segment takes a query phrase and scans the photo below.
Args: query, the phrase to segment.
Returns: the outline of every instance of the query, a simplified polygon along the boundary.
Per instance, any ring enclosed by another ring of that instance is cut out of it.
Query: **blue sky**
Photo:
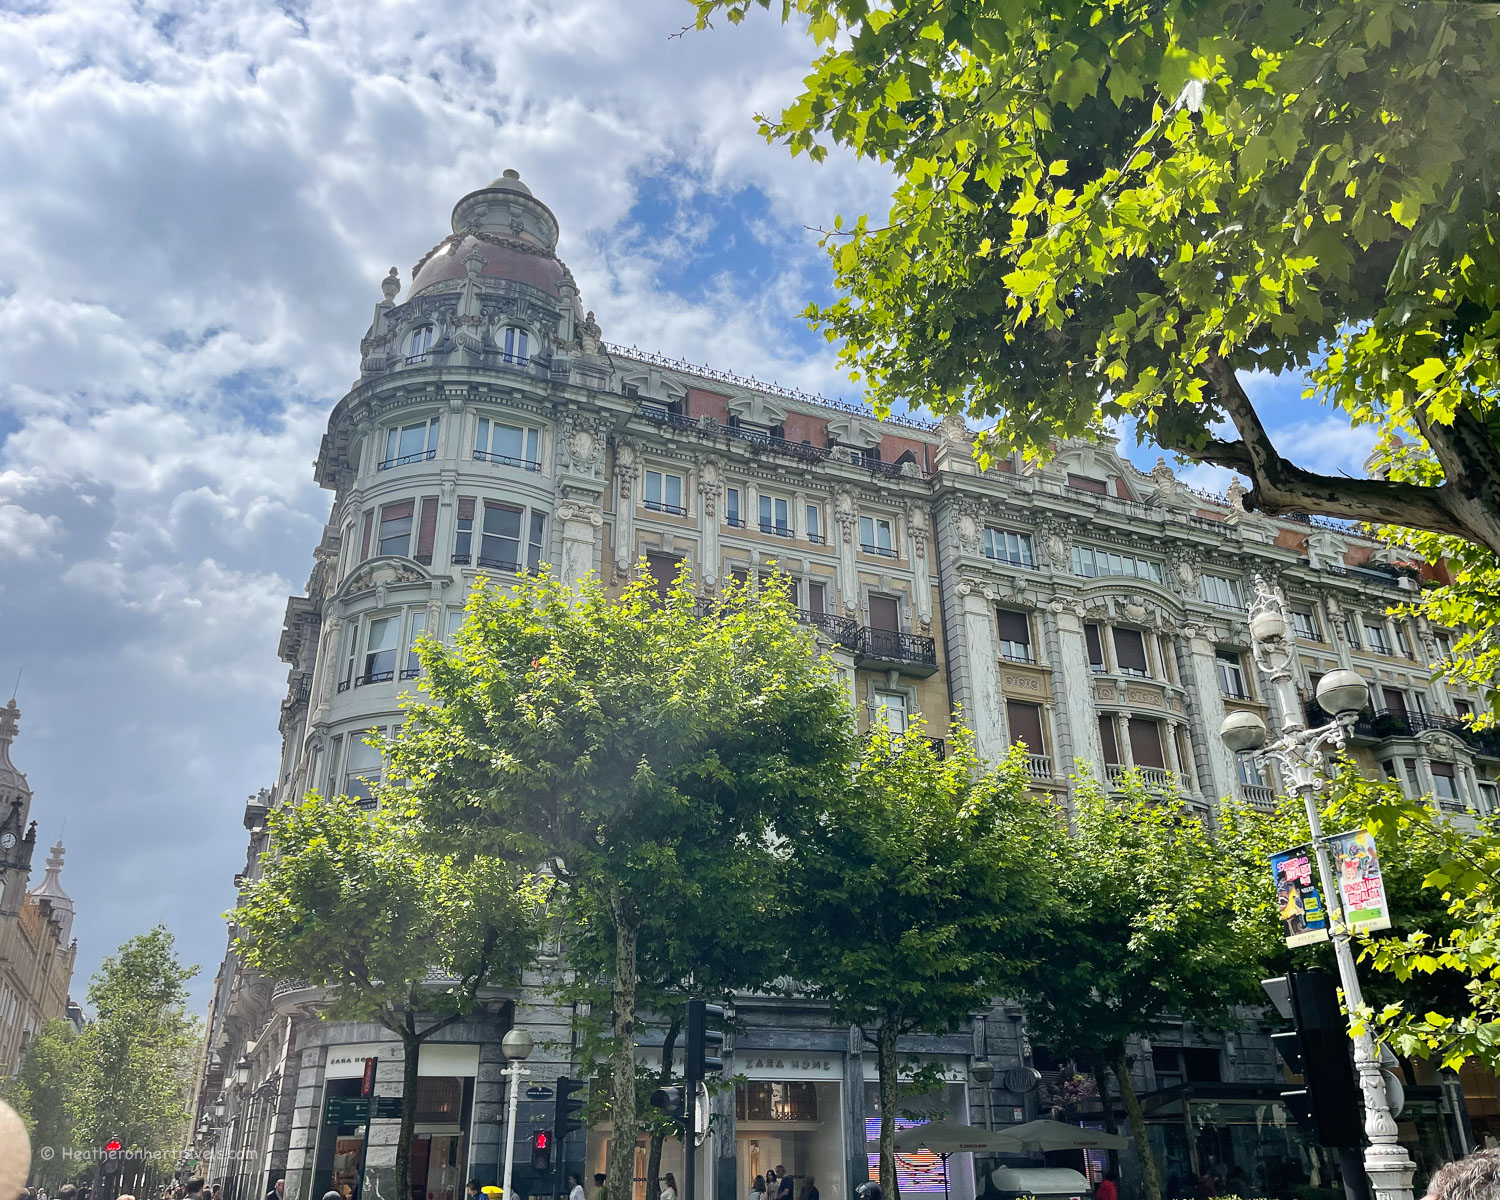
[[[443,235],[454,200],[512,165],[560,217],[563,253],[607,338],[831,395],[854,397],[827,344],[797,314],[829,291],[829,273],[809,227],[883,206],[889,182],[868,164],[794,160],[756,135],[751,115],[792,97],[810,52],[800,37],[760,18],[738,29],[672,39],[692,14],[684,0],[457,0],[325,1],[294,12],[269,0],[45,0],[0,11],[0,679],[24,668],[16,764],[29,773],[44,845],[67,823],[65,883],[78,905],[78,997],[103,954],[159,920],[174,928],[186,958],[204,965],[194,996],[201,1007],[224,943],[223,912],[244,857],[243,799],[274,779],[285,668],[274,655],[286,596],[301,591],[331,498],[312,482],[310,466],[327,412],[356,374],[358,345],[388,266],[409,267]],[[1254,380],[1270,426],[1313,466],[1357,472],[1365,441],[1301,401],[1299,385]],[[1195,469],[1192,482],[1220,488],[1224,473]]]

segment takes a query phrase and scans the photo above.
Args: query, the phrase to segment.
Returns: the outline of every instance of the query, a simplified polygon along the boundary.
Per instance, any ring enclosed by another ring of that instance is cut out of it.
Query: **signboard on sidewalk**
[[[1373,835],[1369,831],[1360,829],[1331,836],[1326,840],[1341,904],[1344,922],[1351,932],[1389,929],[1391,925],[1388,897],[1385,890]]]
[[[1328,940],[1330,936],[1328,912],[1314,875],[1316,869],[1310,845],[1304,844],[1273,855],[1270,860],[1275,887],[1277,908],[1288,947],[1296,947]]]

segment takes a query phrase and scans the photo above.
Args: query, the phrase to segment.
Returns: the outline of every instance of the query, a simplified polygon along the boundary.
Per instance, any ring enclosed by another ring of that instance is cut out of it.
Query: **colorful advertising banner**
[[[1329,940],[1330,935],[1328,914],[1314,875],[1316,868],[1310,845],[1304,844],[1271,856],[1271,866],[1276,889],[1277,906],[1288,948]]]
[[[1373,837],[1366,829],[1329,836],[1327,843],[1332,868],[1336,877],[1344,922],[1351,932],[1380,930],[1391,927],[1389,906]]]

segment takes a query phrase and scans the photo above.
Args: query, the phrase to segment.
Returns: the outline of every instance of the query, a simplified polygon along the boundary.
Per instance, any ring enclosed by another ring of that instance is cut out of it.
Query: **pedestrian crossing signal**
[[[533,1172],[546,1173],[551,1170],[551,1146],[552,1138],[549,1130],[541,1129],[533,1132],[531,1136],[531,1164]]]

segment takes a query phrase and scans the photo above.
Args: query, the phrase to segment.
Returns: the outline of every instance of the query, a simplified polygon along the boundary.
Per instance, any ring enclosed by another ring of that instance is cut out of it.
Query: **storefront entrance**
[[[829,1080],[754,1080],[736,1085],[736,1117],[738,1196],[748,1196],[754,1179],[774,1169],[782,1176],[775,1191],[768,1193],[768,1199],[810,1200],[815,1192],[819,1200],[841,1200],[845,1195],[845,1180],[841,1082]]]

